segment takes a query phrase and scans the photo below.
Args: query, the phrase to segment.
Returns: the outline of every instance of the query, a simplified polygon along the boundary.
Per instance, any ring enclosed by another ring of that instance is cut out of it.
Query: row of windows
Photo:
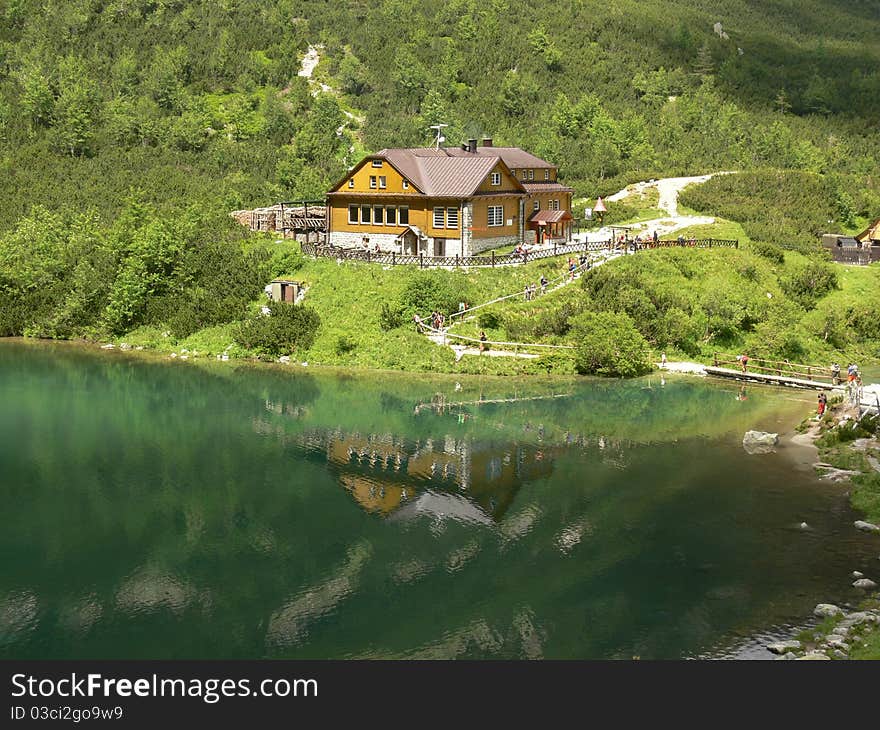
[[[409,206],[394,207],[386,206],[356,205],[348,205],[348,224],[396,225],[409,225]],[[437,206],[433,208],[433,228],[457,229],[459,225],[459,209],[454,207],[446,208]],[[500,205],[487,207],[488,226],[504,226],[504,208]],[[560,200],[550,200],[548,210],[560,210]],[[536,200],[534,204],[534,212],[540,211],[540,201]]]
[[[348,205],[348,224],[394,225],[409,225],[409,210],[408,206],[398,207],[393,207],[362,205]]]
[[[521,177],[522,181],[530,181],[534,180],[535,176],[535,169],[520,169]],[[550,170],[545,168],[544,171],[544,181],[550,181]],[[512,172],[515,178],[517,175],[517,170],[513,169]]]
[[[560,201],[555,199],[548,202],[548,210],[560,210]],[[536,212],[540,210],[540,200],[535,200],[533,204],[533,210]]]
[[[387,181],[386,176],[369,176],[369,185],[370,189],[387,189]],[[355,186],[355,182],[354,178],[350,178],[348,182],[348,187],[352,190]],[[409,189],[409,182],[403,179],[402,184],[403,189]]]

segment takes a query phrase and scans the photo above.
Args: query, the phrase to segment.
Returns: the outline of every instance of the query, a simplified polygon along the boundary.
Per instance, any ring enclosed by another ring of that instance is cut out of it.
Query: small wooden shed
[[[272,301],[281,301],[294,303],[297,299],[301,289],[301,283],[296,281],[281,279],[275,279],[270,284]]]

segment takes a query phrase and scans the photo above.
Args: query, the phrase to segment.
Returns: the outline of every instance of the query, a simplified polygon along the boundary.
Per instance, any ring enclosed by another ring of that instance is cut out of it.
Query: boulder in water
[[[749,454],[761,454],[774,452],[779,440],[777,433],[770,433],[751,430],[746,432],[743,438],[743,448]]]
[[[880,533],[880,526],[862,520],[858,520],[854,522],[854,526],[858,529],[867,532]]]

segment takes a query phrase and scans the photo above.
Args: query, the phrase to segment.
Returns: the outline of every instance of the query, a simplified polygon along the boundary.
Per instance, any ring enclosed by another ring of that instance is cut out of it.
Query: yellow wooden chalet
[[[493,147],[491,138],[478,145],[476,139],[455,148],[385,149],[364,158],[328,194],[328,240],[331,245],[430,256],[469,256],[491,248],[522,243],[559,242],[571,240],[571,189],[557,182],[557,167],[517,147]]]

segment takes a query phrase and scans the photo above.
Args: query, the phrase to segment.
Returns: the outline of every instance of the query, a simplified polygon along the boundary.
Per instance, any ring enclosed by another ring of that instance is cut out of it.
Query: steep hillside
[[[380,2],[149,0],[1,0],[0,21],[0,228],[8,229],[35,203],[116,214],[131,187],[166,209],[195,204],[226,209],[262,204],[280,198],[318,197],[363,148],[426,143],[430,123],[446,122],[449,141],[485,134],[532,149],[561,164],[565,177],[584,195],[612,192],[623,182],[659,175],[767,167],[839,174],[841,187],[855,200],[880,160],[875,104],[880,95],[880,22],[873,2],[622,0],[617,2],[521,0],[387,0]],[[312,96],[308,82],[297,74],[307,47],[323,44],[315,76],[336,91]],[[363,113],[363,127],[343,112]]]

